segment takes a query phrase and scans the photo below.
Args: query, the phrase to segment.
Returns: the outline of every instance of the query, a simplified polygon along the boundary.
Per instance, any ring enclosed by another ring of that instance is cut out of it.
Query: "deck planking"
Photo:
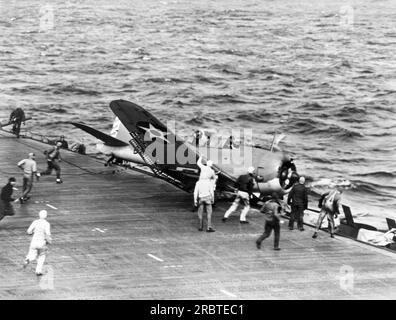
[[[191,212],[192,196],[158,179],[130,170],[113,173],[114,168],[104,167],[103,161],[62,149],[61,153],[64,160],[61,164],[63,184],[56,185],[55,175],[42,177],[34,185],[29,202],[23,205],[15,204],[16,216],[4,218],[0,223],[0,236],[2,244],[0,251],[0,299],[396,299],[396,254],[361,244],[349,239],[338,237],[331,239],[327,233],[321,231],[317,240],[311,239],[312,229],[307,226],[305,232],[289,231],[284,222],[281,232],[281,252],[272,250],[273,236],[264,241],[261,250],[256,250],[254,242],[263,229],[263,218],[257,210],[250,210],[248,226],[239,224],[238,215],[232,216],[225,224],[220,220],[230,203],[218,203],[214,212],[215,233],[198,232],[196,213]],[[36,278],[33,265],[24,270],[21,266],[30,242],[26,229],[42,208],[48,211],[54,240],[47,258],[44,277]],[[6,133],[0,132],[1,185],[5,184],[8,177],[14,174],[18,182],[17,188],[21,188],[22,174],[15,165],[30,152],[35,152],[39,168],[43,171],[47,165],[42,151],[49,146],[29,139],[17,139]],[[345,277],[344,269],[352,272]]]

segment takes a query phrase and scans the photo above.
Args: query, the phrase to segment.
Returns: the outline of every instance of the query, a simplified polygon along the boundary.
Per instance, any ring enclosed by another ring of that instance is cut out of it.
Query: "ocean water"
[[[145,0],[98,1],[82,0],[64,1],[0,0],[0,119],[8,117],[10,111],[18,105],[35,119],[27,122],[26,130],[47,135],[66,135],[71,142],[83,137],[93,153],[95,140],[70,125],[68,121],[82,121],[100,130],[110,132],[113,115],[108,106],[113,99],[126,99],[142,105],[163,121],[177,120],[177,130],[187,136],[196,128],[220,129],[225,136],[230,129],[252,128],[254,135],[254,143],[269,147],[274,131],[286,135],[280,146],[293,154],[299,171],[306,176],[312,189],[318,194],[334,184],[345,187],[344,202],[350,205],[358,221],[385,227],[385,217],[396,217],[396,107],[396,0],[319,1],[298,0],[177,0],[173,1]]]

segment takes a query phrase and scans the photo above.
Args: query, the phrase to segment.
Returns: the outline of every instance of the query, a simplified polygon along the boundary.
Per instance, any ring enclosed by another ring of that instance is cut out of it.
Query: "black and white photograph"
[[[111,300],[146,301],[142,318],[228,316],[234,317],[250,315],[248,301],[309,300],[396,300],[396,0],[387,0],[55,0],[0,0],[0,243],[0,300]]]

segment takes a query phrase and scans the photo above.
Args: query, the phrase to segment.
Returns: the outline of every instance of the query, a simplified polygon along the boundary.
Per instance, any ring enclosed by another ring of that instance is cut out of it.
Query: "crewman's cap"
[[[41,210],[39,213],[40,220],[41,219],[46,219],[47,217],[47,211],[45,210]]]
[[[250,166],[247,170],[247,172],[250,174],[254,173],[255,169],[255,168],[251,166],[251,168]]]
[[[29,153],[29,157],[35,157],[35,154],[33,153]]]
[[[16,182],[16,181],[15,177],[10,177],[9,180],[9,182]]]
[[[305,177],[301,176],[299,179],[299,183],[302,184],[306,183],[305,182]]]
[[[207,162],[207,166],[212,167],[213,163],[213,161],[212,160],[208,160]]]

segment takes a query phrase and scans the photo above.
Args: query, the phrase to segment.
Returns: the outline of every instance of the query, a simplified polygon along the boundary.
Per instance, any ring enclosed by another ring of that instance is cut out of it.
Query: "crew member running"
[[[22,170],[23,170],[23,191],[22,195],[19,199],[19,200],[21,204],[29,199],[29,194],[32,189],[33,185],[33,178],[35,174],[38,180],[37,169],[37,165],[35,159],[35,154],[33,153],[29,153],[28,159],[24,159],[22,160],[18,163],[18,167]]]
[[[248,167],[248,173],[244,175],[239,176],[235,184],[237,190],[237,194],[236,198],[230,208],[226,212],[221,221],[226,222],[229,216],[235,211],[236,211],[239,205],[240,201],[243,201],[244,207],[240,215],[240,223],[243,224],[250,223],[246,219],[247,214],[250,209],[250,199],[252,195],[253,188],[254,182],[254,173],[255,167]]]
[[[11,203],[11,202],[16,200],[12,198],[13,188],[16,183],[16,179],[14,177],[10,177],[12,178],[9,178],[8,182],[2,189],[0,199],[1,197],[0,206],[1,204],[0,213],[0,221],[6,216],[12,216],[15,214],[14,209]]]
[[[23,266],[24,268],[31,262],[37,259],[36,274],[37,276],[41,276],[43,273],[43,266],[46,258],[47,250],[47,244],[51,244],[52,240],[50,230],[50,225],[48,221],[46,221],[47,215],[47,211],[42,209],[39,213],[39,219],[35,220],[30,226],[26,232],[30,235],[34,234],[30,244],[28,255],[27,255]]]
[[[263,240],[270,236],[273,229],[274,231],[274,250],[280,250],[279,246],[280,234],[280,219],[282,208],[278,197],[276,193],[272,194],[272,199],[268,200],[263,206],[260,211],[264,214],[265,223],[264,228],[264,232],[256,241],[256,245],[259,250],[261,248],[261,244]]]
[[[44,153],[47,157],[47,170],[41,173],[43,175],[49,175],[51,174],[53,169],[57,170],[56,171],[56,183],[59,183],[58,184],[63,182],[60,177],[61,169],[59,165],[60,160],[61,162],[60,149],[62,144],[59,140],[56,144],[56,146],[49,150],[44,151]]]

